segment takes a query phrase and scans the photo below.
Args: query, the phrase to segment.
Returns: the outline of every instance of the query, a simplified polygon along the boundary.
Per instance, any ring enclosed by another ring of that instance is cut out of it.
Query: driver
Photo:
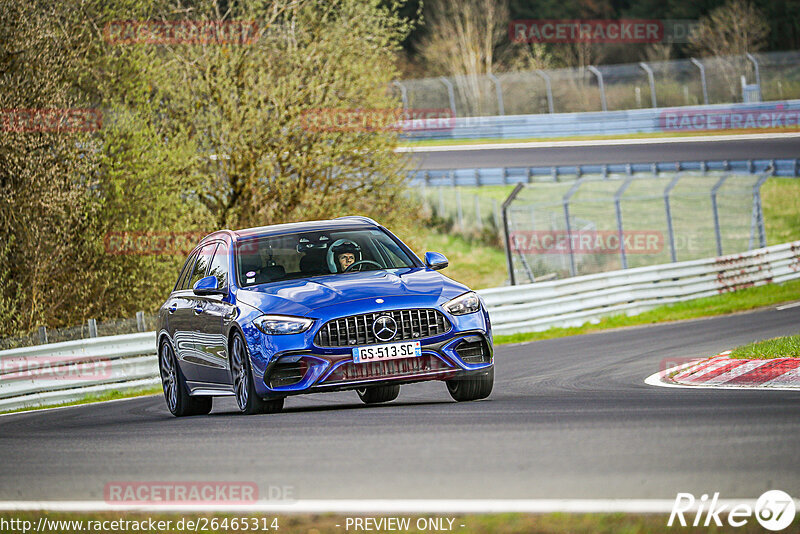
[[[337,240],[330,248],[328,256],[328,261],[331,272],[335,272],[342,273],[349,267],[362,259],[361,249],[355,242],[347,240]]]

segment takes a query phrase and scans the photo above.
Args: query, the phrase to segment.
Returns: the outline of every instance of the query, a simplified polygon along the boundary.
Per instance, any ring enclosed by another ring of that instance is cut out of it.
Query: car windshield
[[[409,256],[389,235],[378,229],[353,229],[321,232],[305,232],[248,239],[239,243],[236,250],[236,259],[239,285],[243,287],[285,280],[335,274],[347,274],[360,271],[396,269],[414,267],[415,263]]]

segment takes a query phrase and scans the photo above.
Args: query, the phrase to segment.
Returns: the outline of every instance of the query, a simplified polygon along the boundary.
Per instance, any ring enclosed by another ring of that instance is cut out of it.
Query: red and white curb
[[[750,359],[729,359],[730,350],[709,358],[698,358],[653,374],[644,381],[649,385],[668,387],[700,387],[726,389],[741,389],[800,390],[800,358]]]

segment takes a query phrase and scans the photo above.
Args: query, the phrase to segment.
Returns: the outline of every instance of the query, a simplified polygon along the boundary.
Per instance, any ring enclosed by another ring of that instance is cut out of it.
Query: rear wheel
[[[453,399],[460,402],[465,401],[479,400],[488,397],[491,393],[493,388],[494,374],[494,366],[487,373],[475,376],[454,379],[446,381],[448,391]]]
[[[197,396],[193,397],[188,394],[188,389],[179,367],[172,347],[169,341],[165,340],[161,345],[159,359],[159,365],[165,399],[169,410],[176,417],[207,414],[211,411],[213,402],[212,397]]]
[[[237,404],[241,412],[246,415],[278,412],[282,410],[284,402],[283,398],[265,401],[256,393],[249,357],[242,336],[238,332],[233,335],[231,347],[231,360],[234,382],[234,388]]]
[[[398,397],[400,390],[400,385],[388,385],[384,386],[375,386],[357,389],[355,390],[364,404],[373,404],[387,402],[394,400]]]

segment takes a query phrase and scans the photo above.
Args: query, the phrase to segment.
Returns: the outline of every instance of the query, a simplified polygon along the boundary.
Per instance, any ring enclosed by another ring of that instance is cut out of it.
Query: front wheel
[[[366,404],[373,404],[387,402],[394,400],[398,397],[400,390],[400,385],[388,385],[384,386],[375,386],[357,389],[356,391],[360,399]]]
[[[174,416],[179,417],[195,415],[206,415],[211,411],[213,402],[212,397],[198,396],[193,397],[188,394],[188,390],[170,342],[165,340],[161,345],[159,353],[159,365],[165,399],[169,410]]]
[[[491,393],[493,388],[494,376],[494,367],[491,367],[487,373],[469,377],[452,379],[446,382],[448,391],[453,399],[460,402],[477,400],[487,398]]]
[[[243,414],[248,415],[267,413],[275,413],[283,410],[284,398],[266,401],[259,397],[255,389],[250,361],[242,336],[238,332],[234,334],[231,346],[232,350],[231,359],[235,395],[238,407]]]

